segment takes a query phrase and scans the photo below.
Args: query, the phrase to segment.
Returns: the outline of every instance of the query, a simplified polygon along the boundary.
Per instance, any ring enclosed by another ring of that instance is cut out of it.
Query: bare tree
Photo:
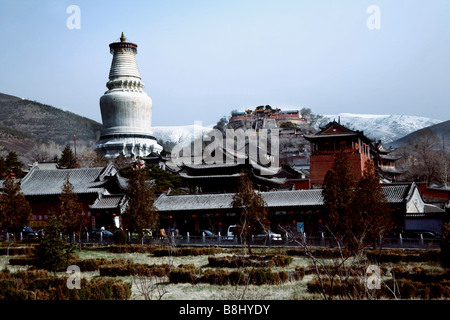
[[[109,162],[109,160],[100,152],[96,150],[91,149],[93,148],[86,147],[81,153],[77,160],[79,168],[87,168],[102,167],[106,166]]]
[[[232,206],[238,212],[239,222],[236,227],[237,231],[241,238],[243,251],[244,254],[248,253],[251,254],[251,234],[257,234],[269,228],[269,222],[266,215],[266,206],[261,194],[254,190],[251,180],[242,172],[238,189],[233,197]]]
[[[168,292],[167,288],[167,284],[163,277],[158,277],[155,275],[148,275],[143,272],[136,271],[132,277],[133,281],[133,285],[136,286],[137,291],[143,296],[145,300],[161,300]]]
[[[379,286],[372,287],[369,283],[371,279],[368,276],[368,270],[375,268],[381,272],[381,267],[373,261],[367,260],[367,247],[361,247],[350,252],[343,247],[339,239],[327,227],[327,231],[331,234],[332,241],[336,246],[335,248],[327,247],[315,247],[307,241],[306,237],[298,237],[292,232],[287,230],[290,238],[304,251],[305,256],[312,260],[312,271],[315,276],[316,282],[309,285],[317,287],[315,288],[325,300],[331,300],[335,298],[353,300],[370,299],[380,299],[382,290],[380,290],[384,286],[385,291],[390,292],[394,298],[397,298],[394,288],[390,288],[383,279],[380,272]]]
[[[430,129],[424,129],[421,135],[415,140],[402,148],[397,152],[403,157],[400,163],[406,171],[403,178],[406,180],[421,181],[426,182],[429,184],[434,181],[445,183],[445,179],[448,179],[448,156],[441,146],[441,142],[435,133]]]

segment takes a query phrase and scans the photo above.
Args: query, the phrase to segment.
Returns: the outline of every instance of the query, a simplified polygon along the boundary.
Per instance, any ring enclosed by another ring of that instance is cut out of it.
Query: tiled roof
[[[67,174],[69,174],[69,180],[74,188],[74,192],[78,194],[97,193],[104,193],[106,184],[114,179],[117,180],[120,186],[126,187],[126,179],[119,176],[112,166],[109,165],[105,167],[73,169],[63,169],[43,170],[38,167],[33,167],[30,171],[21,181],[21,190],[25,196],[48,195],[56,195],[61,193],[65,180]]]
[[[205,179],[230,178],[238,178],[240,177],[240,173],[230,174],[225,174],[219,175],[221,174],[215,175],[204,175],[198,176],[190,175],[186,173],[180,172],[179,174],[182,178],[191,179]]]
[[[230,168],[243,166],[245,164],[235,163],[229,163],[223,162],[225,163],[219,163],[207,164],[201,163],[203,164],[194,164],[184,163],[183,166],[190,169],[205,169],[224,168]]]
[[[403,185],[383,185],[382,188],[385,196],[388,203],[401,203],[407,198],[411,185],[405,184]]]
[[[155,205],[159,211],[178,211],[203,210],[232,209],[231,203],[234,195],[233,193],[224,193],[222,194],[206,194],[184,195],[169,196],[162,194],[155,203]],[[292,206],[314,206],[323,204],[322,199],[321,190],[318,189],[314,190],[279,191],[275,192],[262,192],[261,194],[269,209],[270,208]]]
[[[168,196],[163,194],[156,200],[155,205],[160,212],[169,211],[182,211],[205,210],[231,209],[231,204],[234,193],[225,193],[221,194],[200,194],[180,195]],[[307,190],[277,191],[273,192],[262,192],[261,194],[268,208],[287,207],[298,207],[319,206],[323,205],[322,189],[309,189]],[[394,185],[382,187],[388,203],[399,204],[403,202],[408,196],[411,185]]]
[[[262,193],[263,199],[265,200],[269,207],[277,207],[300,206],[318,206],[323,204],[323,198],[321,189],[311,189],[307,190],[296,190],[288,191],[266,192]]]
[[[88,206],[92,209],[115,209],[122,205],[125,196],[123,195],[103,195],[102,197],[96,200],[93,205]]]
[[[227,209],[231,208],[231,204],[232,200],[234,194],[230,193],[225,193],[221,194],[206,194],[184,195],[168,196],[163,194],[155,201],[154,205],[159,212],[166,211],[180,211],[203,210],[223,209]]]

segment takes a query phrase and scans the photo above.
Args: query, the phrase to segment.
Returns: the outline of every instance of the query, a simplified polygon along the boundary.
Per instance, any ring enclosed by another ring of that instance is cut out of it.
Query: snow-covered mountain
[[[329,115],[325,115],[317,122],[317,127],[325,126],[329,121],[340,121],[341,124],[353,130],[358,130],[363,131],[366,136],[372,139],[380,140],[385,144],[403,137],[413,132],[426,127],[437,124],[443,121],[424,117],[404,115],[384,115],[362,114],[340,113],[341,114]]]
[[[385,115],[363,114],[341,113],[332,115],[323,115],[316,125],[316,129],[324,126],[329,122],[334,120],[351,129],[363,131],[366,136],[372,139],[380,140],[385,144],[401,138],[415,131],[443,122],[443,121],[424,117],[404,115]],[[170,141],[179,144],[184,145],[205,134],[212,130],[213,125],[206,126],[195,124],[194,125],[176,126],[158,126],[152,127],[154,137],[166,141]]]
[[[207,133],[212,130],[212,126],[205,126],[194,124],[195,125],[175,126],[158,126],[152,127],[153,135],[155,138],[176,143],[176,144],[185,145]]]

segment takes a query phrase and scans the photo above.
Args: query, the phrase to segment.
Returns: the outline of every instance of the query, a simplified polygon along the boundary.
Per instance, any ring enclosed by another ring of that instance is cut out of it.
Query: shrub
[[[124,230],[120,229],[115,232],[114,231],[113,240],[114,244],[118,245],[122,245],[126,244],[128,240],[128,236],[126,232]]]
[[[169,272],[169,280],[170,282],[175,284],[180,283],[189,283],[196,284],[199,280],[198,274],[201,272],[195,268],[183,267],[181,266],[176,268]]]
[[[284,267],[293,262],[293,258],[288,256],[227,256],[223,257],[208,257],[209,266],[214,267],[236,268],[245,267],[270,267],[277,266]]]
[[[107,276],[111,277],[122,276],[138,275],[145,276],[156,276],[160,277],[168,275],[170,268],[168,264],[157,265],[133,264],[129,264],[119,263],[117,264],[113,264],[101,265],[99,268],[100,272],[100,276]]]
[[[307,283],[307,291],[311,293],[322,293],[322,286],[326,294],[330,296],[334,296],[358,298],[359,294],[365,292],[364,284],[362,284],[359,280],[353,279],[349,279],[349,281],[342,282],[340,279],[333,279],[333,283],[329,278],[323,279],[321,284],[317,278],[315,278]]]
[[[131,244],[127,245],[113,245],[109,246],[109,251],[112,253],[148,253],[152,254],[154,251],[156,247],[155,246],[147,245],[140,245]]]
[[[68,266],[75,248],[73,244],[66,244],[66,240],[60,239],[59,235],[62,228],[61,222],[54,216],[52,216],[48,223],[44,237],[34,251],[34,256],[36,260],[35,265],[39,268],[45,269],[51,271],[58,271],[65,270]]]
[[[310,251],[313,256],[317,258],[339,258],[343,255],[345,257],[351,256],[349,251],[330,248],[317,248],[315,249],[311,249]],[[304,249],[288,249],[286,252],[287,255],[292,256],[305,256],[307,255]]]
[[[270,285],[283,283],[289,280],[291,276],[286,272],[283,271],[279,272],[273,272],[268,268],[258,268],[237,270],[229,272],[222,269],[208,269],[203,272],[199,269],[191,265],[186,266],[180,266],[169,273],[169,281],[172,283],[189,283],[193,284],[200,283],[207,283],[215,285],[248,285],[246,284],[261,285],[266,284]]]
[[[288,281],[290,277],[288,272],[282,271],[280,272],[279,273],[280,282],[283,283]]]
[[[12,265],[19,265],[23,266],[28,265],[35,265],[36,263],[36,258],[32,256],[21,256],[17,257],[11,258],[9,260],[9,264]]]
[[[439,250],[414,250],[392,249],[385,249],[381,251],[377,250],[372,250],[367,253],[367,257],[369,261],[388,262],[396,263],[399,262],[426,262],[430,261],[434,262],[439,260]]]
[[[128,300],[131,296],[131,284],[123,281],[107,278],[94,278],[85,286],[85,290],[80,293],[80,299],[85,300]]]
[[[240,271],[231,271],[229,275],[229,281],[231,285],[246,285],[248,282],[248,278],[249,278],[248,274]]]
[[[222,269],[217,270],[211,269],[207,269],[204,273],[201,279],[201,282],[203,282],[215,285],[225,285],[229,284],[229,279],[230,273]]]
[[[295,268],[295,272],[293,274],[295,280],[302,280],[305,275],[305,268],[302,266],[296,266]]]
[[[187,256],[194,255],[192,256],[205,255],[213,255],[217,253],[221,253],[222,249],[221,248],[211,247],[203,247],[197,248],[191,247],[177,248],[167,247],[165,248],[155,248],[153,253],[156,257],[171,256]]]
[[[84,278],[81,279],[81,289],[70,290],[67,286],[67,281],[68,277],[62,277],[52,276],[45,270],[35,270],[31,271],[23,271],[15,273],[4,272],[0,272],[0,300],[5,299],[9,300],[13,299],[28,300],[26,299],[41,300],[109,300],[113,299],[118,300],[125,300],[131,298],[131,284],[120,280],[113,279],[95,278],[89,281]]]
[[[127,276],[131,274],[129,267],[125,264],[106,264],[108,265],[103,265],[99,266],[100,276],[105,277]]]
[[[280,278],[279,273],[270,271],[270,268],[255,268],[249,272],[250,282],[252,284],[258,285],[269,284],[278,284],[281,282]]]
[[[32,247],[1,247],[0,250],[0,255],[30,255],[32,252]]]
[[[276,256],[272,258],[272,261],[274,261],[276,267],[277,266],[284,267],[289,265],[292,263],[293,259],[292,257],[283,255],[279,255],[281,256]]]

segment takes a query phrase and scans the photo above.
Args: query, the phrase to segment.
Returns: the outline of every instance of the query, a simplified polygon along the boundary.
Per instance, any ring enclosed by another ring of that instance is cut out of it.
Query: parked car
[[[235,236],[234,231],[236,227],[236,225],[230,225],[227,230],[227,234],[225,239],[230,241],[234,239]]]
[[[149,238],[153,236],[152,230],[150,229],[143,229],[141,234],[139,234],[136,232],[131,233],[131,238],[134,239],[139,239],[143,236]]]
[[[273,241],[282,241],[282,238],[280,234],[275,233],[270,230],[267,230],[265,233],[256,235],[254,236],[254,240],[264,241],[268,240]]]
[[[425,239],[431,240],[435,239],[437,240],[441,238],[441,234],[438,233],[433,231],[425,230],[405,230],[402,234],[402,238],[409,238],[420,239],[421,234],[422,236],[422,238]]]
[[[272,241],[281,241],[282,239],[281,235],[273,232],[274,231],[268,230],[267,231],[261,234],[254,235],[254,240],[259,241],[265,241],[270,239]],[[238,236],[234,233],[236,226],[237,225],[229,225],[227,233],[226,240],[233,240],[235,236]]]
[[[25,239],[29,239],[38,238],[38,232],[33,229],[33,228],[29,226],[25,226],[22,230],[21,232],[22,234],[22,238]]]
[[[217,239],[218,236],[214,234],[214,233],[209,230],[199,229],[201,230],[196,230],[189,232],[190,237],[198,237],[202,238],[203,237],[203,233],[205,234],[205,238],[208,239]]]
[[[95,229],[88,231],[90,241],[91,240],[100,240],[100,238],[103,240],[112,240],[113,238],[113,233],[107,230],[101,229]]]

